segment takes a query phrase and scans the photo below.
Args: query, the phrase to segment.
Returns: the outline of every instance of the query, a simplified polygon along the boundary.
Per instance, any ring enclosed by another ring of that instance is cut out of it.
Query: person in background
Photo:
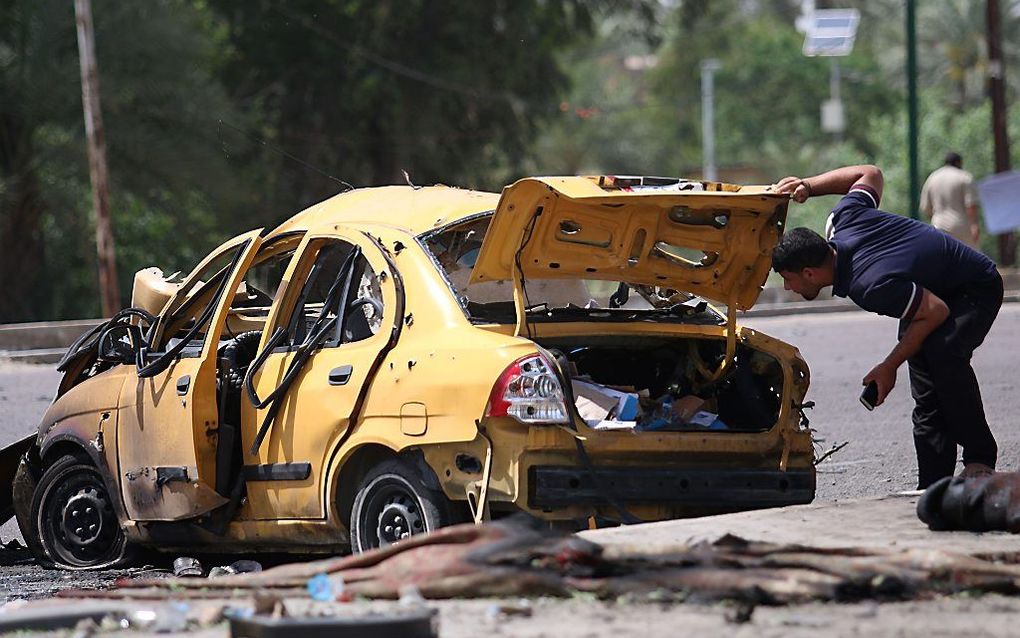
[[[962,158],[957,152],[950,152],[945,155],[944,165],[930,174],[922,188],[921,197],[921,210],[934,227],[948,233],[974,249],[979,249],[978,243],[980,234],[978,218],[977,200],[972,175],[962,169]]]

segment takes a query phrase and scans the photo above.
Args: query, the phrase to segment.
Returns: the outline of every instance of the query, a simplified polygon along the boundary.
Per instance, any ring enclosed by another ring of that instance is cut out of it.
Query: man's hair
[[[950,165],[958,167],[962,167],[962,156],[958,153],[954,151],[950,151],[945,155],[944,162],[946,165]]]
[[[782,237],[773,251],[772,260],[773,269],[777,272],[789,271],[798,273],[805,268],[815,268],[824,265],[830,257],[831,249],[828,243],[817,233],[807,227],[799,227],[788,231]]]

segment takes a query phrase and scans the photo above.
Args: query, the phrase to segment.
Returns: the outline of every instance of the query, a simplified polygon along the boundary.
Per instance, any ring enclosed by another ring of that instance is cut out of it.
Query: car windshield
[[[560,279],[528,279],[524,286],[529,320],[565,320],[579,316],[609,320],[626,320],[638,318],[716,323],[721,319],[703,300],[691,294],[675,290],[607,280],[564,278]],[[492,211],[418,237],[445,276],[462,306],[472,319],[501,322],[514,320],[513,283],[508,280],[469,283],[473,268],[493,215]]]

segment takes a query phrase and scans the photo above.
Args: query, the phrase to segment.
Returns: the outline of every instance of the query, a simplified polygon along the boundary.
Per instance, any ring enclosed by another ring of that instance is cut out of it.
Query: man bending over
[[[785,177],[773,187],[801,204],[812,196],[843,195],[827,220],[825,238],[805,227],[787,231],[773,252],[773,267],[784,279],[785,287],[811,301],[823,287],[832,285],[834,296],[848,297],[864,310],[899,319],[899,341],[886,358],[864,376],[862,384],[877,383],[879,406],[894,386],[899,366],[908,361],[911,391],[915,404],[912,417],[920,490],[955,471],[958,445],[963,448],[964,477],[994,472],[998,449],[985,417],[979,387],[971,362],[972,353],[983,341],[997,315],[1003,299],[1003,283],[993,261],[954,238],[924,223],[878,210],[883,188],[883,173],[875,166],[848,166],[807,178]]]

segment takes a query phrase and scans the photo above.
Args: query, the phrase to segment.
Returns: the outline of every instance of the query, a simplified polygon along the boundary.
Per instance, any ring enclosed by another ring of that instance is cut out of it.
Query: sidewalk
[[[1020,553],[1020,536],[1002,532],[975,533],[969,532],[931,532],[916,516],[917,495],[891,495],[883,497],[795,506],[690,519],[685,519],[581,532],[580,536],[619,552],[627,551],[659,553],[704,541],[711,542],[728,534],[748,540],[784,544],[798,544],[821,548],[849,548],[908,550],[941,550],[980,556]]]

